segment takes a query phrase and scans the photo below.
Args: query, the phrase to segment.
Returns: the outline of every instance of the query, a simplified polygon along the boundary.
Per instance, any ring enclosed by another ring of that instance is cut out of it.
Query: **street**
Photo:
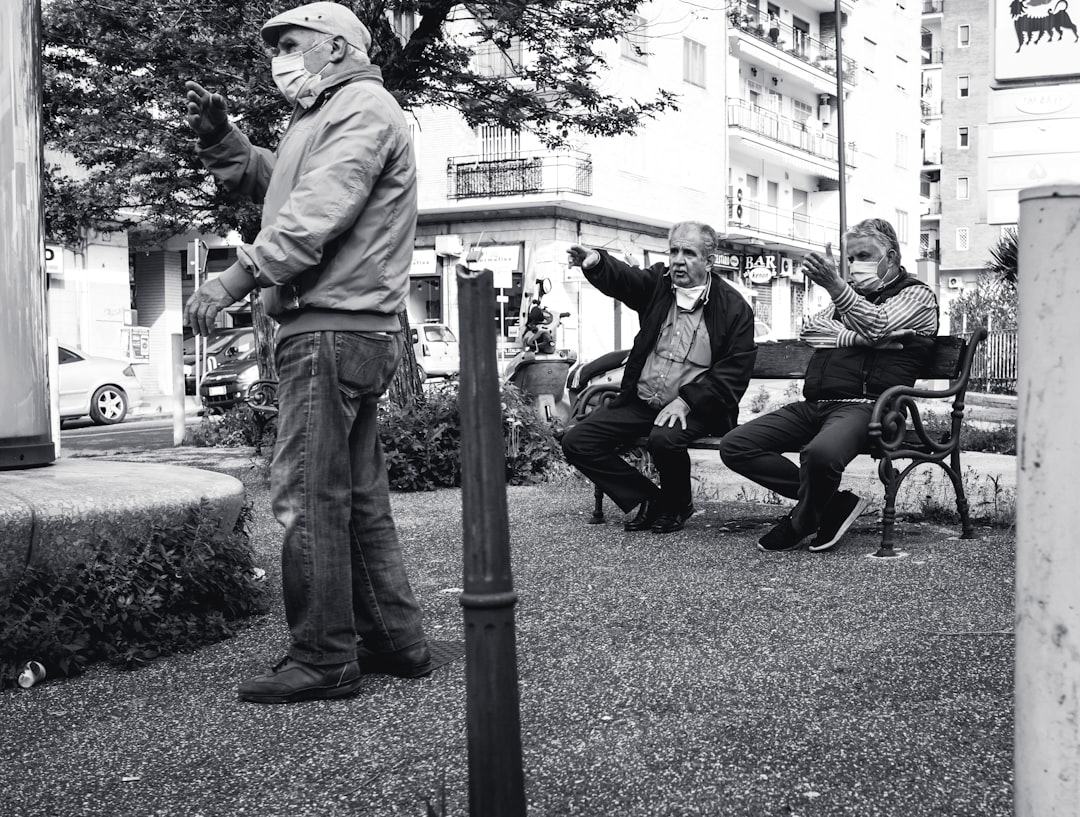
[[[105,453],[120,450],[149,450],[173,447],[173,418],[153,417],[144,419],[130,418],[119,424],[103,426],[95,425],[87,418],[63,421],[61,425],[61,455]],[[188,415],[185,422],[188,426],[199,423],[199,416]]]

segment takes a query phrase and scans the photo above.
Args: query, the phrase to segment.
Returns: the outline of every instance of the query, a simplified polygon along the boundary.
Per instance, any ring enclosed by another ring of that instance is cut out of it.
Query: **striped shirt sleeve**
[[[844,328],[837,334],[836,343],[837,347],[874,343],[897,331],[910,330],[920,335],[933,336],[938,332],[938,307],[936,297],[928,286],[909,286],[880,305],[872,304],[849,286],[833,301]]]

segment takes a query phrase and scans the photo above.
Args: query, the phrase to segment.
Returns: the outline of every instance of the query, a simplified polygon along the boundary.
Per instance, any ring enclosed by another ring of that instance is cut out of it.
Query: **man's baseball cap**
[[[335,36],[343,36],[348,43],[367,54],[371,43],[371,37],[369,31],[350,9],[336,2],[315,2],[291,9],[268,20],[261,28],[262,38],[272,47],[276,47],[282,28],[297,26]]]

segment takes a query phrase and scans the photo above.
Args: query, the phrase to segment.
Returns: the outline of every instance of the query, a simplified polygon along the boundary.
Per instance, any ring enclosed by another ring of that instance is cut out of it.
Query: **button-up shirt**
[[[702,376],[711,367],[711,352],[709,332],[704,320],[704,301],[708,298],[707,294],[692,311],[685,311],[672,304],[654,348],[646,360],[637,387],[637,395],[652,407],[660,409],[674,400],[682,386]]]

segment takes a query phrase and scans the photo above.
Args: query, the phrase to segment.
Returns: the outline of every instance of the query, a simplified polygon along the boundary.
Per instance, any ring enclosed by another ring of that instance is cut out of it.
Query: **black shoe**
[[[683,510],[676,513],[665,512],[660,515],[654,524],[650,528],[653,533],[664,534],[675,532],[683,529],[685,524],[696,511],[695,507],[692,503],[688,503]]]
[[[802,542],[806,538],[806,534],[800,534],[794,527],[791,521],[790,515],[783,517],[780,523],[758,540],[758,549],[767,552],[782,552],[791,551],[799,548]]]
[[[324,666],[305,663],[286,656],[267,674],[254,677],[241,683],[238,688],[239,700],[269,704],[290,703],[307,700],[340,698],[353,694],[361,685],[363,678],[356,661]]]
[[[809,551],[816,552],[828,550],[836,544],[859,516],[869,503],[868,500],[849,491],[840,491],[835,494],[827,506],[822,521],[815,538],[809,546]]]
[[[358,644],[358,660],[360,672],[366,674],[384,674],[404,678],[418,678],[430,674],[433,670],[432,658],[426,640],[415,645],[392,652],[374,652]]]
[[[661,515],[656,502],[644,501],[638,508],[636,515],[631,520],[624,522],[624,530],[633,532],[638,531],[649,530],[657,522]]]

